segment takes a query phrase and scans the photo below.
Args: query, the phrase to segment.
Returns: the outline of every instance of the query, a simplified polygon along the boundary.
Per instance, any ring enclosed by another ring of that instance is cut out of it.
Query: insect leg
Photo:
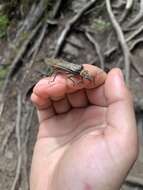
[[[68,78],[73,82],[73,85],[78,85],[82,83],[83,83],[82,79],[81,79],[77,81],[74,80],[75,76],[75,74],[68,74]]]
[[[63,72],[55,69],[51,76],[52,76],[52,80],[49,81],[49,83],[54,82],[56,78],[57,75],[63,73]]]
[[[48,83],[51,83],[55,81],[57,74],[57,72],[54,72],[51,77],[52,77],[51,81],[50,79]]]

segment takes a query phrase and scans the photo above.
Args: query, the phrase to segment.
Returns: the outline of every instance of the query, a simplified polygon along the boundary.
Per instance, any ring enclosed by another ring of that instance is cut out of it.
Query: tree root
[[[124,37],[124,35],[122,31],[120,26],[116,20],[116,19],[112,11],[110,0],[106,0],[106,6],[109,16],[110,19],[114,29],[115,29],[118,39],[119,42],[123,53],[124,55],[125,69],[125,73],[126,73],[125,77],[127,84],[129,84],[130,72],[130,54],[128,46]]]
[[[2,94],[5,94],[8,86],[9,82],[21,67],[23,63],[22,59],[27,56],[28,48],[29,45],[33,39],[37,34],[41,28],[43,24],[43,21],[39,21],[42,15],[43,15],[46,8],[45,4],[45,0],[41,0],[43,1],[40,1],[39,5],[34,4],[31,9],[23,24],[22,28],[18,31],[16,41],[18,41],[18,42],[14,42],[19,44],[19,38],[17,37],[24,32],[29,32],[30,34],[26,40],[24,41],[19,50],[12,63],[8,74],[5,80],[2,91]],[[32,50],[33,56],[32,55],[33,60],[31,60],[31,64],[34,61],[37,54],[40,48],[41,44],[43,40],[48,26],[49,26],[48,19],[47,19],[42,29],[41,34],[35,43],[34,49]],[[57,0],[52,13],[52,10],[51,13],[51,19],[54,19],[56,16],[58,12],[60,7],[63,0]],[[0,107],[0,118],[2,114],[5,106],[4,100]],[[35,27],[33,26],[38,22],[37,26],[33,29],[31,33],[30,32],[31,28]]]
[[[140,11],[139,12],[134,19],[130,22],[128,26],[129,28],[138,23],[139,23],[139,22],[143,17],[143,0],[140,0]]]
[[[3,94],[5,93],[10,80],[14,75],[18,69],[22,66],[23,62],[21,61],[20,63],[20,61],[24,55],[27,49],[27,47],[38,31],[42,25],[42,23],[40,22],[30,35],[21,48],[18,53],[11,65],[10,71],[9,72],[6,78],[3,86],[2,93]],[[3,109],[1,112],[2,114]],[[4,105],[3,108],[4,110]]]
[[[21,120],[22,108],[22,100],[21,95],[19,92],[17,99],[17,111],[16,126],[16,133],[17,145],[18,155],[19,153],[18,158],[16,172],[16,174],[13,182],[11,188],[11,190],[15,190],[16,188],[16,186],[20,177],[21,171],[22,160],[21,145],[20,129]]]
[[[85,31],[85,34],[90,43],[94,46],[95,49],[100,61],[100,65],[103,70],[105,68],[104,59],[102,55],[100,46],[96,40],[90,35],[90,33]]]
[[[34,3],[31,8],[31,9],[24,22],[25,23],[20,24],[22,25],[18,31],[17,35],[16,36],[16,42],[20,40],[19,39],[21,36],[21,34],[27,32],[25,33],[29,33],[36,25],[44,14],[45,11],[48,5],[48,3],[45,3],[45,0],[41,0],[37,6],[37,3]]]
[[[125,6],[125,11],[121,17],[120,21],[118,22],[123,22],[129,14],[133,6],[134,2],[134,0],[127,0],[126,7]]]
[[[42,29],[38,39],[35,43],[32,49],[31,50],[29,55],[27,56],[32,56],[32,58],[29,65],[30,65],[30,68],[32,66],[35,61],[35,59],[38,53],[42,43],[44,39],[45,35],[47,31],[48,25],[46,22]]]
[[[134,56],[132,54],[131,58],[132,62],[131,61],[131,65],[136,72],[137,72],[140,77],[143,77],[143,72],[136,64],[134,60]]]
[[[137,39],[133,42],[129,48],[129,49],[131,52],[135,49],[138,44],[143,43],[143,37],[142,37],[138,39]]]
[[[15,126],[12,126],[8,133],[5,137],[2,143],[0,150],[0,152],[4,152],[5,149],[7,145],[9,140],[15,129]]]
[[[35,109],[34,107],[29,107],[29,106],[28,104],[28,109],[25,117],[22,122],[21,127],[23,130],[24,128],[23,134],[22,132],[23,136],[24,142],[22,146],[23,154],[23,168],[21,169],[25,170],[22,172],[24,172],[25,180],[25,185],[27,190],[29,189],[29,180],[28,178],[29,174],[27,172],[27,166],[28,158],[27,153],[28,143],[30,131],[29,132],[31,125],[32,127],[33,117]]]
[[[142,26],[138,28],[126,39],[126,42],[128,42],[132,40],[138,36],[143,30],[143,26]]]
[[[57,43],[53,57],[58,57],[59,53],[61,52],[61,48],[62,48],[65,41],[65,40],[74,24],[78,21],[85,12],[92,6],[93,6],[96,1],[97,0],[92,0],[84,6],[82,10],[81,8],[81,11],[77,13],[74,17],[69,20],[61,34],[57,41]]]
[[[143,182],[142,178],[132,176],[128,176],[126,180],[125,179],[125,183],[138,186],[138,187],[142,187],[143,189]]]

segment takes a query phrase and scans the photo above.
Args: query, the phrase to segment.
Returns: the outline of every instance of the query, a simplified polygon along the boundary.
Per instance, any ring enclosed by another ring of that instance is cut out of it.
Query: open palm
[[[36,86],[32,95],[32,100],[37,106],[40,125],[38,136],[34,152],[31,173],[31,190],[94,190],[119,189],[129,170],[135,161],[137,154],[137,135],[135,126],[136,126],[131,96],[124,83],[119,69],[114,69],[107,75],[98,68],[89,65],[85,65],[86,69],[96,78],[94,85],[84,80],[82,85],[73,85],[73,82],[63,76],[58,75],[53,83],[49,83],[49,78],[42,79]]]

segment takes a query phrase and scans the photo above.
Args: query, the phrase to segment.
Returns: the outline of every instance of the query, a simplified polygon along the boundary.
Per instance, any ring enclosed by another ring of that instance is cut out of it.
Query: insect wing
[[[75,74],[79,74],[80,72],[83,68],[83,66],[81,65],[79,65],[72,63],[59,59],[60,60],[56,59],[46,59],[46,64],[49,64],[53,67],[57,69],[63,70],[68,72],[71,73]]]

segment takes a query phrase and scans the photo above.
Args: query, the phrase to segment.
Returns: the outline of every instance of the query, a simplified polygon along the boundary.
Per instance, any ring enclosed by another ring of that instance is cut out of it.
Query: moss
[[[105,21],[101,19],[95,19],[94,22],[93,22],[91,27],[94,29],[95,29],[99,31],[104,31],[110,28],[111,26],[110,22]]]
[[[4,82],[4,80],[7,74],[9,69],[7,68],[9,67],[0,67],[0,88],[1,88]]]
[[[7,16],[5,15],[0,14],[0,38],[2,38],[6,37],[8,25],[9,25],[9,20]]]
[[[0,79],[4,79],[8,71],[8,68],[6,67],[2,68],[0,68]]]

